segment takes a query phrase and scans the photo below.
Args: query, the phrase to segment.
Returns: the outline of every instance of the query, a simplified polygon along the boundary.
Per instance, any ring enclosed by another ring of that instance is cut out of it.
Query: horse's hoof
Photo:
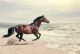
[[[18,41],[21,42],[21,40]]]
[[[31,41],[36,41],[38,39],[34,39]]]
[[[23,38],[22,40],[26,42],[25,38],[24,40]]]
[[[32,40],[32,41],[36,41],[34,40],[36,39]]]

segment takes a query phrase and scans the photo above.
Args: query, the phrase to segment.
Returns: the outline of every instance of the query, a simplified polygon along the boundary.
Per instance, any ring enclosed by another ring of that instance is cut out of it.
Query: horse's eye
[[[42,20],[44,19],[43,17]]]

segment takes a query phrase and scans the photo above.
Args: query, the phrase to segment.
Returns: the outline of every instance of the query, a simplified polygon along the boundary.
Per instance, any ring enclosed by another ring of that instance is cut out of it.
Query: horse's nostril
[[[46,22],[49,23],[49,22],[50,21]]]

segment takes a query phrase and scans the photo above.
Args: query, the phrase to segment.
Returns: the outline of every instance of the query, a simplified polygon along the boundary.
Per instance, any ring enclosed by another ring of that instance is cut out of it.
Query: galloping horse
[[[12,33],[13,35],[15,31],[17,33],[16,37],[19,38],[19,41],[24,40],[22,41],[27,41],[23,39],[23,34],[33,34],[38,38],[31,40],[34,41],[40,38],[41,34],[40,32],[39,34],[39,28],[42,22],[49,23],[49,22],[44,16],[44,15],[41,16],[37,17],[33,22],[33,23],[25,25],[18,25],[14,27],[9,28],[8,30],[8,34],[3,36],[4,37],[8,37],[12,35]]]

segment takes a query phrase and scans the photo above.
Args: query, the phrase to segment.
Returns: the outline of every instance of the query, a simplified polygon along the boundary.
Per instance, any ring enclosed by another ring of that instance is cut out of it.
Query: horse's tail
[[[13,33],[14,35],[15,29],[15,27],[12,27],[8,29],[8,34],[3,36],[4,37],[10,37]]]

